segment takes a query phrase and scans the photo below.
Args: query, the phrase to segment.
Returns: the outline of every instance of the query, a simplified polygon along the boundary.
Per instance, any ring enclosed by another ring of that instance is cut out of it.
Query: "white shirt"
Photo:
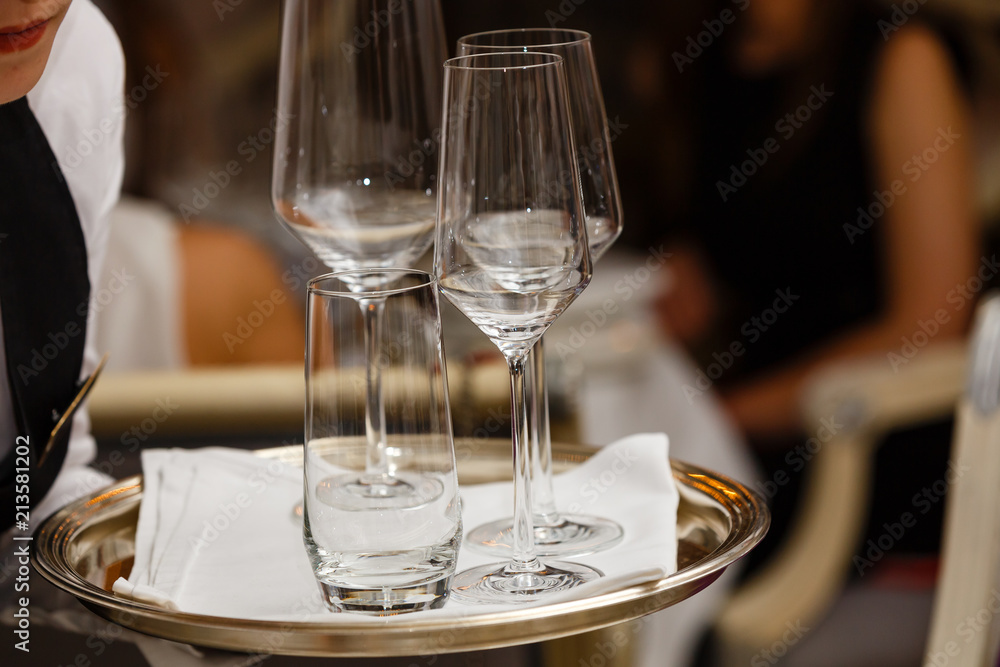
[[[118,198],[124,170],[123,133],[127,108],[124,103],[124,58],[120,43],[111,25],[90,0],[73,0],[55,38],[51,54],[41,79],[28,95],[28,101],[61,167],[77,210],[87,249],[92,308],[95,294],[102,288],[99,282],[109,228],[109,214]],[[33,518],[41,519],[50,510],[89,490],[96,483],[104,481],[91,471],[82,472],[96,454],[96,445],[90,434],[89,417],[84,406],[75,413],[66,459],[59,477],[46,497],[45,507],[36,508]],[[17,435],[8,382],[3,380],[0,384],[0,459],[12,449]],[[80,378],[90,376],[104,352],[96,349],[94,343],[94,318],[88,317],[86,345]],[[6,368],[4,347],[0,344],[0,369]]]

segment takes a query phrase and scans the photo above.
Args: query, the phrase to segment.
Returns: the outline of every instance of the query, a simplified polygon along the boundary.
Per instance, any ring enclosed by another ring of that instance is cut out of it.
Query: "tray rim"
[[[84,579],[72,567],[66,553],[72,532],[85,525],[88,517],[123,502],[141,502],[142,475],[133,475],[63,507],[45,520],[35,537],[31,560],[36,570],[56,586],[77,597],[91,611],[122,626],[173,641],[241,652],[302,656],[345,657],[381,657],[447,653],[503,647],[548,640],[598,629],[641,617],[685,600],[716,580],[730,566],[757,545],[769,528],[770,516],[763,499],[757,493],[726,476],[671,458],[671,472],[682,496],[703,496],[729,516],[729,534],[715,550],[688,566],[654,582],[647,582],[586,598],[457,618],[407,616],[407,622],[349,621],[342,617],[335,623],[241,619],[173,611],[117,597]],[[587,458],[600,449],[582,445],[553,444],[553,458],[574,463]],[[259,455],[293,460],[301,445],[257,450]],[[264,642],[262,637],[276,633],[283,639],[279,645]],[[458,633],[464,641],[443,644],[442,637]],[[486,443],[492,450],[500,444]]]

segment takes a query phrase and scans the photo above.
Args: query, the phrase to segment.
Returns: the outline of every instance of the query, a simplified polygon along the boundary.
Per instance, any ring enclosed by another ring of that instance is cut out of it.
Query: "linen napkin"
[[[137,529],[135,563],[128,579],[120,578],[112,589],[117,596],[189,613],[255,620],[336,622],[339,617],[352,622],[404,622],[408,614],[385,618],[331,613],[324,607],[302,541],[301,521],[293,519],[293,509],[302,497],[302,469],[238,450],[208,448],[199,450],[148,450],[142,453],[144,488]],[[543,604],[591,596],[658,579],[676,570],[676,518],[678,495],[668,461],[668,439],[663,433],[631,436],[606,447],[578,467],[554,477],[555,493],[560,510],[601,515],[617,520],[626,531],[622,543],[602,552],[570,559],[601,569],[605,577],[530,604]],[[464,525],[467,529],[512,514],[512,483],[500,482],[461,487]],[[525,606],[520,604],[467,605],[451,598],[442,609],[417,613],[464,617]],[[499,560],[461,545],[457,571]]]

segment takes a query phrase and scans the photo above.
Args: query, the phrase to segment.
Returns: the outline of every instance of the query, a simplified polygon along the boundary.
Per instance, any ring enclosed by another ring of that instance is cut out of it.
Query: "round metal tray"
[[[680,495],[677,523],[678,571],[662,579],[582,599],[468,617],[463,620],[408,615],[406,621],[383,624],[353,621],[343,614],[331,623],[255,621],[176,612],[114,597],[110,591],[113,581],[131,571],[136,526],[142,493],[141,475],[124,479],[94,495],[72,503],[46,520],[36,535],[33,562],[40,573],[100,616],[133,630],[184,643],[255,653],[309,656],[364,657],[436,654],[494,648],[536,642],[594,630],[649,614],[682,601],[715,581],[728,566],[746,554],[764,537],[770,517],[761,497],[733,480],[688,464],[670,461]],[[461,483],[501,480],[510,474],[509,442],[464,443],[475,455],[458,465]],[[554,445],[553,457],[558,467],[573,466],[588,458],[596,449],[574,445]],[[290,462],[301,461],[302,447],[285,447],[258,452]]]

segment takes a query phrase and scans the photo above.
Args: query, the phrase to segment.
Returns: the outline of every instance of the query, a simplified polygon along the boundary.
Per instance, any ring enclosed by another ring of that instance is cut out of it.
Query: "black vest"
[[[0,530],[15,522],[15,507],[38,504],[51,487],[65,459],[83,359],[90,292],[85,241],[75,205],[57,161],[25,97],[0,107],[0,303],[6,359],[6,379],[10,388],[18,434],[13,453],[0,463]],[[16,445],[27,445],[28,456],[17,456]],[[44,517],[32,517],[32,528]]]

